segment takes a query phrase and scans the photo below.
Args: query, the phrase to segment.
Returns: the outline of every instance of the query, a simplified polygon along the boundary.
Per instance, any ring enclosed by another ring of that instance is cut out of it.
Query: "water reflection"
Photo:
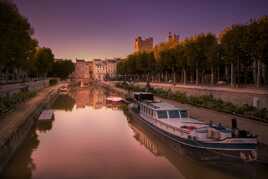
[[[164,157],[168,159],[182,174],[185,178],[189,179],[202,178],[202,177],[207,178],[227,179],[238,178],[252,179],[263,178],[267,178],[267,173],[265,173],[267,167],[260,165],[255,165],[244,163],[235,163],[224,161],[202,161],[202,156],[197,152],[166,140],[165,138],[155,133],[141,122],[132,118],[128,116],[129,125],[134,133],[133,137],[149,151],[156,156],[160,157]]]
[[[59,95],[56,100],[52,106],[53,109],[60,110],[71,111],[73,108],[75,104],[75,101],[70,95],[66,94],[62,94],[64,95]]]
[[[136,120],[127,117],[122,110],[126,108],[118,103],[107,102],[105,97],[115,95],[110,91],[97,87],[90,87],[92,88],[73,89],[66,95],[62,95],[58,97],[52,107],[55,111],[55,119],[50,121],[42,122],[38,122],[22,146],[18,151],[0,178],[30,179],[33,178],[119,178],[184,178],[191,179],[195,178],[220,179],[245,178],[267,178],[265,167],[259,166],[253,170],[245,165],[240,165],[241,168],[238,173],[232,163],[227,165],[228,170],[217,164],[212,166],[210,163],[193,159],[194,153],[170,142],[158,135]]]
[[[53,125],[54,119],[50,120],[42,121],[37,121],[36,127],[38,130],[38,131],[46,133],[47,132],[51,130]]]
[[[9,179],[9,178],[14,179],[31,179],[33,176],[33,172],[36,168],[36,165],[32,156],[33,151],[37,149],[40,142],[38,138],[38,136],[35,130],[32,130],[28,136],[26,141],[16,153],[12,160],[10,161],[8,166],[4,172],[3,171],[2,177],[0,174],[0,178],[4,178]]]

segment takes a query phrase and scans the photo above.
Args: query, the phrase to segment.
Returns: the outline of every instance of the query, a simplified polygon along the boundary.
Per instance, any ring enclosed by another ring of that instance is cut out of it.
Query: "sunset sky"
[[[264,15],[268,15],[268,0],[167,0],[14,0],[22,14],[28,18],[33,27],[40,46],[46,46],[51,48],[57,58],[67,58],[71,59],[80,58],[91,60],[94,58],[104,58],[123,57],[129,54],[133,51],[133,42],[136,36],[148,37],[150,36],[154,37],[155,43],[165,41],[169,32],[174,32],[178,34],[183,38],[202,32],[212,32],[216,33],[222,31],[225,26],[237,23],[244,23],[253,18]]]

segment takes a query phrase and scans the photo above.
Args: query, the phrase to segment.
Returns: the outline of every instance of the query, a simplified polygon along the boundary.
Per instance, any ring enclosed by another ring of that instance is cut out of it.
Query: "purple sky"
[[[244,23],[253,18],[264,15],[268,15],[268,0],[14,0],[18,6],[21,13],[29,19],[35,31],[35,36],[38,40],[40,46],[46,46],[52,49],[56,57],[73,59],[78,58],[82,58],[90,60],[94,58],[102,58],[123,57],[129,54],[133,51],[133,42],[135,37],[139,35],[143,37],[152,36],[156,43],[166,40],[169,31],[175,32],[184,38],[202,32],[212,32],[216,33],[222,31],[225,26],[237,23]]]

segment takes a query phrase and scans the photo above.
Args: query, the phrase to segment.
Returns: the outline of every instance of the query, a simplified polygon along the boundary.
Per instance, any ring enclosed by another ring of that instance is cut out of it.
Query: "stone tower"
[[[153,49],[153,38],[151,37],[143,40],[139,35],[135,40],[134,47],[134,51],[136,52],[145,51],[149,51]]]

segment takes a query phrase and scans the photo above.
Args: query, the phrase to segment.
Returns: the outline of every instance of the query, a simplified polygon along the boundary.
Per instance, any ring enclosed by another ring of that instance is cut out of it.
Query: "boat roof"
[[[143,94],[153,94],[150,92],[135,92],[132,94],[138,94],[136,95]]]
[[[143,101],[143,103],[144,103],[150,107],[155,110],[174,110],[185,111],[185,109],[181,108],[179,108],[171,104],[163,102],[149,101]]]

